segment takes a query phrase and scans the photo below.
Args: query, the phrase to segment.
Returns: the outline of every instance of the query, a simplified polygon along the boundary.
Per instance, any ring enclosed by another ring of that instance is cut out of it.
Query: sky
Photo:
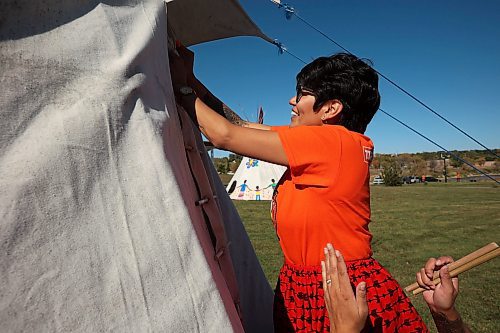
[[[345,0],[292,0],[288,2],[302,18],[326,34],[357,56],[370,59],[377,70],[428,105],[444,117],[489,148],[500,148],[500,1],[472,1],[450,0],[433,1]],[[255,122],[258,107],[262,106],[265,112],[264,123],[271,125],[289,124],[291,107],[288,102],[295,93],[295,76],[304,65],[286,53],[280,55],[276,46],[256,37],[237,37],[197,45],[190,48],[196,53],[195,74],[213,93],[244,118]],[[316,57],[338,53],[341,49],[296,18],[286,20],[284,12],[269,0],[241,0],[241,4],[252,19],[266,35],[283,43],[290,52],[309,63]],[[449,150],[483,149],[479,145],[457,131],[380,77],[381,108]],[[366,133],[374,141],[376,153],[393,153],[435,151],[442,150],[420,137],[379,111],[370,124]],[[215,156],[226,156],[221,151]]]

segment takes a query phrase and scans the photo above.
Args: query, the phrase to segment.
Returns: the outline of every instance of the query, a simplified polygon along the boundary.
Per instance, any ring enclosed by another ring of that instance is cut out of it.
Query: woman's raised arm
[[[173,54],[169,54],[170,62],[170,68],[174,91],[180,104],[194,117],[203,134],[218,148],[231,151],[238,154],[281,165],[288,166],[288,160],[277,132],[270,131],[270,126],[245,122],[209,92],[203,84],[197,80],[192,71],[193,56],[191,52],[183,47],[179,47],[179,52],[183,58]],[[212,104],[219,112],[207,104]],[[226,119],[226,111],[230,120]],[[193,89],[192,93],[189,88]]]

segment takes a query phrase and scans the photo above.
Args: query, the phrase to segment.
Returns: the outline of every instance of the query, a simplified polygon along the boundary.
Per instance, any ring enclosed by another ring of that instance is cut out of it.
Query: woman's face
[[[291,115],[291,120],[290,127],[303,126],[316,126],[323,125],[321,107],[318,112],[315,112],[313,107],[316,99],[312,92],[305,90],[300,90],[297,96],[292,97],[288,103],[292,106]]]

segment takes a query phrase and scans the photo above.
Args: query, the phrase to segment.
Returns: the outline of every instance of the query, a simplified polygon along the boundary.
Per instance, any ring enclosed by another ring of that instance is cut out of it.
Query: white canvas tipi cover
[[[228,184],[226,189],[230,195],[230,199],[241,200],[271,200],[274,189],[277,183],[285,171],[286,167],[266,162],[256,159],[244,157],[234,175]]]
[[[272,332],[272,293],[239,218],[206,153],[199,133],[185,113],[176,106],[169,71],[167,36],[167,3],[159,0],[84,1],[64,0],[31,1],[6,0],[0,2],[0,329],[4,332],[242,332]],[[221,38],[238,34],[241,8],[235,1],[209,1],[221,12],[204,15],[200,10],[207,1],[178,1],[183,4],[192,4],[192,11],[182,12],[183,5],[168,16],[181,17],[171,29],[192,42]],[[192,18],[194,14],[206,18],[199,37]],[[248,24],[249,18],[242,14],[240,18]]]

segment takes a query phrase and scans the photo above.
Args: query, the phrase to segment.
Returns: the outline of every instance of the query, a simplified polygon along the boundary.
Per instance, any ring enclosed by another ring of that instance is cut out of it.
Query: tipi
[[[268,40],[234,0],[206,0],[30,1],[5,0],[0,7],[0,170],[0,322],[5,332],[85,332],[108,331],[131,332],[272,332],[272,293],[235,209],[207,156],[199,133],[185,113],[176,106],[169,73],[167,29],[186,45],[238,35],[255,35]]]
[[[285,167],[278,165],[255,159],[244,157],[235,173],[228,184],[226,189],[230,195],[230,198],[236,200],[271,200],[274,189],[286,169]]]

